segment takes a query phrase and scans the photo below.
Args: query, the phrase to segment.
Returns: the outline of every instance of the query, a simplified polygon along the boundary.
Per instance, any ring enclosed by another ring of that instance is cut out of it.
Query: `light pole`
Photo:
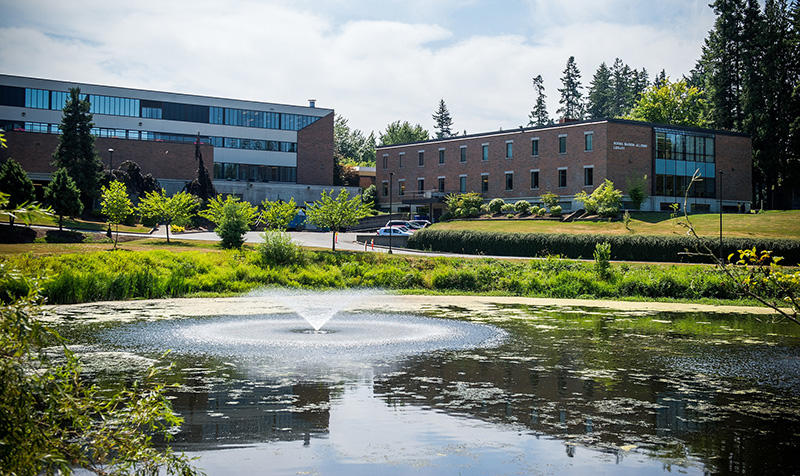
[[[724,262],[723,259],[722,243],[723,233],[722,203],[722,179],[724,172],[720,169],[718,178],[719,184],[719,226],[720,224],[719,233],[719,259]]]
[[[391,220],[392,211],[393,203],[393,197],[392,193],[393,187],[393,172],[390,172],[389,191],[390,203],[389,214],[390,222]],[[392,248],[392,228],[390,225],[389,230],[389,249],[388,253],[391,254],[393,253]]]
[[[109,148],[108,150],[109,154],[109,170],[112,170],[113,168],[113,154],[114,150],[113,148]]]

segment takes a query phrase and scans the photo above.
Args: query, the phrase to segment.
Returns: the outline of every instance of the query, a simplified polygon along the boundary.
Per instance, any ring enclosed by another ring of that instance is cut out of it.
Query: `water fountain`
[[[480,474],[552,472],[634,474],[795,474],[800,468],[793,451],[800,442],[794,430],[800,422],[796,399],[800,392],[800,332],[757,323],[750,317],[670,314],[649,310],[604,309],[517,303],[525,300],[489,297],[395,296],[376,293],[297,293],[262,292],[238,298],[147,301],[66,306],[54,311],[65,318],[59,329],[97,378],[128,380],[168,349],[175,366],[162,377],[179,385],[172,395],[174,407],[186,419],[172,446],[202,458],[198,465],[210,474],[292,474]]]

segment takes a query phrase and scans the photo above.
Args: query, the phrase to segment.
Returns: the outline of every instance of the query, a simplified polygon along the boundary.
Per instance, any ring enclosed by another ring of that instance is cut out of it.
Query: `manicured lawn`
[[[108,223],[101,221],[87,220],[80,218],[72,218],[64,217],[62,225],[64,229],[71,229],[95,231],[105,231],[108,227]],[[132,233],[139,233],[146,234],[150,232],[151,228],[145,227],[140,224],[133,226],[119,225],[119,232]],[[53,226],[58,227],[58,216],[51,217],[41,217],[34,220],[30,225],[41,226]],[[115,232],[117,231],[116,225],[112,225],[112,231]]]
[[[631,214],[630,231],[626,229],[623,221],[577,222],[563,223],[555,220],[535,219],[508,219],[504,217],[490,219],[458,220],[435,224],[437,229],[460,230],[471,230],[496,232],[601,234],[613,235],[633,233],[647,235],[683,235],[688,230],[671,219],[669,213],[635,212]],[[723,235],[727,237],[780,238],[800,239],[800,209],[786,211],[769,211],[759,214],[723,214]],[[700,236],[719,236],[719,214],[695,214],[688,217]],[[679,214],[677,222],[685,222],[685,217]]]

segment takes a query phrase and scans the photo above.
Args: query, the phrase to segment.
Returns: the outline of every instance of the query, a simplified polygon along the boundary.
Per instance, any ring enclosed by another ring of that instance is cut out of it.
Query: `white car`
[[[431,222],[427,220],[412,220],[408,223],[414,228],[417,229],[421,229],[431,225]]]
[[[377,235],[388,236],[411,236],[412,232],[408,228],[401,226],[395,226],[393,227],[383,227],[377,230]]]

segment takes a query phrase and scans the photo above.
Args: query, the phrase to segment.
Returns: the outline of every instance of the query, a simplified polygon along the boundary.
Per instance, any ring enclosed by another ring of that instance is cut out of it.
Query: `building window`
[[[418,156],[418,165],[421,167],[425,166],[424,165],[424,151],[419,151]]]
[[[438,191],[443,193],[444,191],[445,193],[445,177],[438,177]]]
[[[589,187],[593,186],[593,166],[588,166],[584,167],[584,186]]]
[[[445,149],[439,149],[438,152],[438,161],[439,165],[443,165],[445,162]]]
[[[389,194],[389,185],[388,181],[383,181],[382,184],[382,193],[384,197],[387,197]]]
[[[513,158],[513,141],[507,141],[505,145],[506,145],[506,153],[505,158],[509,159]]]
[[[585,151],[593,151],[593,134],[592,132],[588,132],[584,134],[585,140]]]
[[[461,146],[460,149],[460,161],[461,163],[465,163],[466,162],[467,148],[466,146]]]
[[[398,195],[400,196],[404,196],[405,190],[405,181],[404,179],[400,179],[399,181],[398,179]]]
[[[683,197],[686,193],[693,174],[698,171],[703,180],[692,185],[688,191],[689,197],[716,198],[716,173],[714,136],[710,134],[695,133],[656,127],[655,142],[655,194],[676,197]]]
[[[459,192],[462,193],[466,193],[467,183],[467,177],[466,175],[463,175],[459,176]]]
[[[388,169],[388,155],[383,155],[382,158],[382,168],[385,169],[383,170]]]
[[[561,188],[565,188],[567,185],[567,169],[565,168],[561,168],[563,169],[558,169],[558,187]]]
[[[531,173],[531,189],[538,189],[539,187],[539,170],[532,170]]]
[[[488,161],[489,157],[489,145],[487,144],[482,144],[482,160],[484,161]]]
[[[481,193],[485,193],[489,191],[489,174],[482,174],[481,177]]]
[[[400,152],[399,157],[398,167],[401,168],[403,167],[403,161],[405,153],[401,153]]]
[[[534,156],[538,156],[539,154],[539,138],[533,138],[531,142],[531,155]]]
[[[566,142],[567,136],[565,135],[560,135],[559,138],[559,154],[566,154]]]
[[[29,108],[46,109],[50,109],[50,95],[49,90],[26,88],[25,91],[25,107]]]
[[[425,188],[424,182],[424,178],[418,178],[418,192],[424,192]]]
[[[505,175],[505,182],[506,190],[509,191],[513,190],[513,172],[506,172]]]

